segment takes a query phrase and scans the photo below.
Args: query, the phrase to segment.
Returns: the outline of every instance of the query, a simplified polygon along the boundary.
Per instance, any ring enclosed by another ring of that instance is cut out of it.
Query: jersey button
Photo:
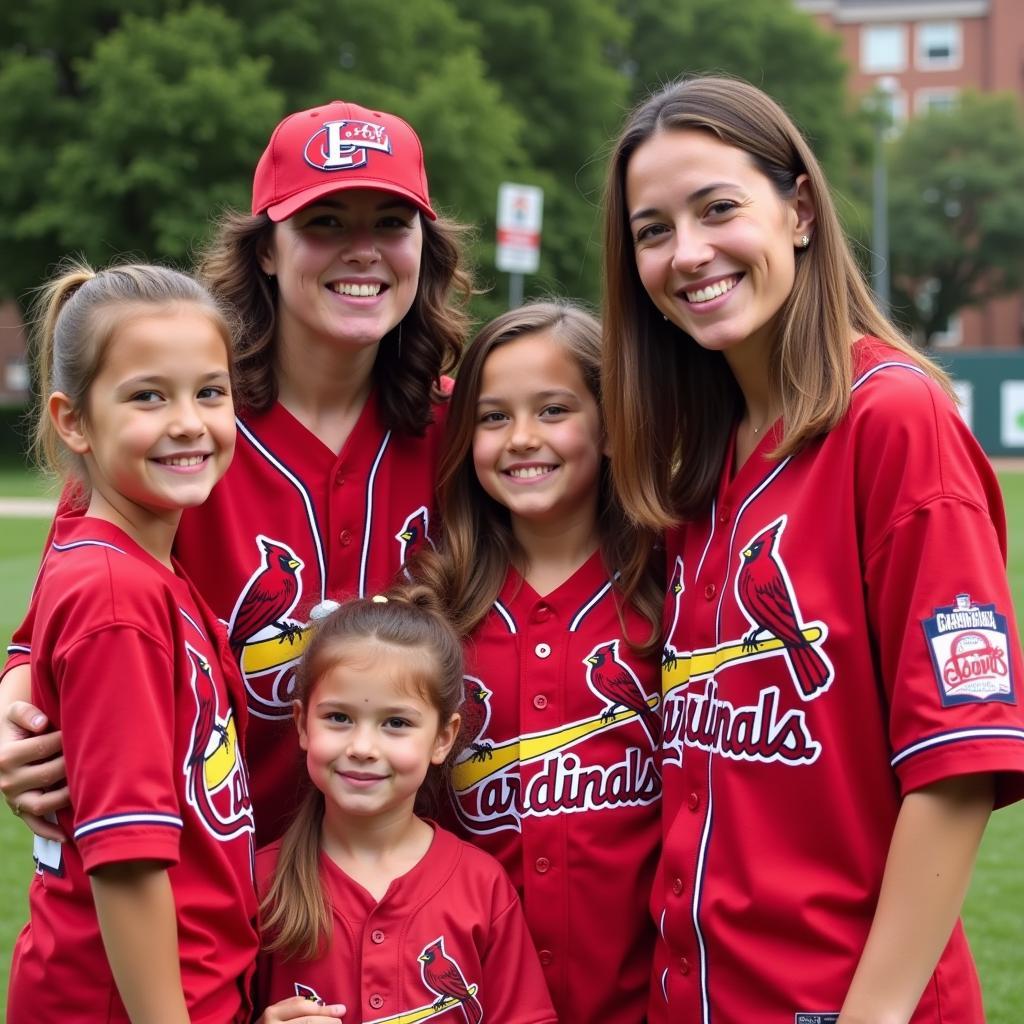
[[[688,975],[690,971],[690,965],[688,959],[685,957],[681,957],[679,961],[679,967],[681,974]]]
[[[718,517],[719,523],[723,524],[728,523],[731,512],[730,508],[727,506],[723,506],[720,511]]]
[[[704,592],[705,598],[709,601],[713,599],[716,593],[716,587],[714,583],[710,583],[705,586]]]
[[[531,618],[535,622],[544,622],[549,620],[552,615],[552,611],[549,605],[543,604],[539,604],[535,609]]]
[[[675,878],[672,883],[672,890],[675,895],[678,896],[682,894],[684,887],[683,881],[679,878]]]
[[[535,653],[537,657],[544,659],[548,658],[551,653],[551,646],[545,643],[536,644]]]
[[[541,964],[544,966],[548,966],[553,962],[554,956],[551,951],[542,949],[537,953]]]
[[[535,866],[538,873],[543,874],[547,872],[551,866],[548,858],[544,857],[538,857],[535,863]]]
[[[353,540],[351,531],[347,530],[342,530],[339,534],[339,541],[342,546],[349,546]]]
[[[339,471],[335,476],[334,483],[336,487],[342,487],[345,482],[345,477],[343,473]]]
[[[371,932],[371,939],[373,943],[378,944],[384,943],[385,935],[383,931],[379,929],[376,929]]]
[[[371,1008],[375,1009],[380,1009],[384,1004],[384,1000],[383,996],[377,993],[371,994],[368,1001]]]
[[[699,795],[695,792],[691,792],[687,799],[687,806],[691,811],[695,811],[699,807],[700,801]]]
[[[548,704],[548,698],[542,694],[534,695],[533,702],[534,706],[539,710],[543,710],[547,708]]]

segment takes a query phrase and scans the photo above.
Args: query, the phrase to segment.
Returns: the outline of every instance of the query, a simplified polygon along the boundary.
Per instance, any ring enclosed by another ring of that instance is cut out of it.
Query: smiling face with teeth
[[[597,403],[567,347],[546,331],[524,335],[494,348],[487,357],[482,370],[472,451],[475,471],[483,491],[511,512],[512,528],[522,543],[524,531],[538,526],[586,533],[595,529],[603,437]]]
[[[157,314],[143,306],[137,316],[118,310],[125,319],[115,328],[105,348],[102,364],[88,391],[84,416],[72,412],[59,391],[49,402],[63,440],[83,459],[91,486],[89,514],[114,522],[150,550],[149,536],[175,528],[182,509],[201,504],[228,467],[234,450],[235,430],[226,340],[203,309],[182,303]]]
[[[708,130],[684,129],[657,132],[635,150],[626,171],[626,198],[639,278],[655,305],[669,319],[705,348],[724,351],[731,362],[740,357],[739,351],[754,352],[759,365],[766,365],[777,330],[779,312],[793,288],[798,242],[814,221],[805,176],[800,176],[794,195],[783,197],[745,151],[724,142]]]
[[[283,353],[301,361],[316,343],[359,349],[374,348],[407,314],[417,293],[424,236],[419,212],[410,202],[390,193],[369,189],[347,189],[319,198],[284,221],[275,224],[268,248],[260,257],[260,267],[277,281],[277,339]]]

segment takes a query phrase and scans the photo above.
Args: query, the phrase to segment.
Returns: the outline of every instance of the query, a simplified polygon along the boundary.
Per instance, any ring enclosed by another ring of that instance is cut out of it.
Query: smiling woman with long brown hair
[[[670,84],[631,113],[614,149],[606,193],[605,403],[613,477],[624,508],[643,529],[670,528],[663,684],[664,849],[652,902],[660,933],[650,1020],[862,1021],[981,1023],[980,988],[957,915],[990,809],[1024,795],[1024,718],[1019,697],[1020,649],[1006,580],[1004,512],[992,469],[955,409],[947,377],[906,343],[878,310],[852,258],[817,160],[787,115],[765,93],[741,81],[701,76]]]

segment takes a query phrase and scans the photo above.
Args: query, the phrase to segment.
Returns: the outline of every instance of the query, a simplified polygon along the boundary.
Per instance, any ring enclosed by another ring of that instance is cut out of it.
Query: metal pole
[[[887,195],[887,171],[885,149],[885,136],[888,120],[878,109],[875,122],[875,156],[873,174],[873,231],[871,269],[873,286],[877,302],[884,314],[888,317],[890,304],[889,249]]]
[[[515,309],[522,305],[523,301],[524,285],[524,274],[513,272],[509,274],[509,309]]]

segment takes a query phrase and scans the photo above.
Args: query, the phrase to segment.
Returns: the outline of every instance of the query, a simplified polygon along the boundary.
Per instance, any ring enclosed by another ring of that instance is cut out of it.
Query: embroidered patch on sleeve
[[[933,616],[922,620],[941,700],[944,706],[950,707],[966,703],[997,702],[1016,704],[1006,616],[997,612],[994,604],[985,605],[973,604],[969,594],[957,594],[953,605],[934,609]]]

